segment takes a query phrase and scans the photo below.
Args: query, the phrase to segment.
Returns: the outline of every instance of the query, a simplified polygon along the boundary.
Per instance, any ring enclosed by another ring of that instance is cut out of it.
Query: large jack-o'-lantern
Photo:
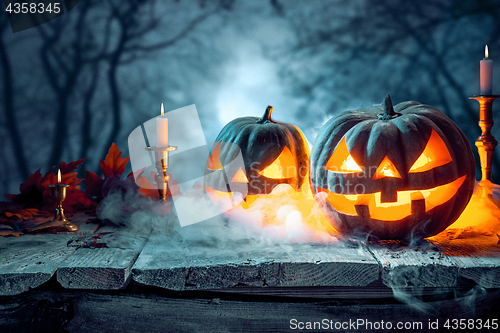
[[[328,121],[319,132],[311,152],[311,185],[314,193],[325,193],[315,196],[336,229],[343,233],[354,235],[371,235],[381,239],[401,239],[409,236],[424,237],[438,234],[458,218],[470,199],[473,191],[475,170],[474,158],[469,144],[464,134],[449,118],[436,108],[416,102],[404,102],[393,107],[388,94],[382,106],[344,112]]]
[[[270,105],[266,110],[262,118],[254,117],[244,117],[233,120],[224,127],[217,137],[208,159],[204,180],[204,188],[214,201],[223,197],[232,196],[233,192],[239,192],[245,195],[263,195],[271,193],[274,187],[280,184],[288,184],[298,191],[301,187],[308,172],[309,147],[301,131],[294,125],[278,122],[271,118],[273,109]],[[233,163],[240,152],[243,159],[243,166]]]

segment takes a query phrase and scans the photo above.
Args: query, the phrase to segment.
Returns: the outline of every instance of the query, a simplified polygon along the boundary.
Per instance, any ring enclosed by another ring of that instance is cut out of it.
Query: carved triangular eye
[[[243,168],[239,168],[239,169],[234,176],[231,181],[233,182],[242,183],[249,183],[248,179],[242,169]]]
[[[372,179],[379,179],[387,177],[400,178],[401,178],[400,174],[395,166],[390,159],[386,156],[379,165]]]
[[[361,172],[363,171],[359,165],[355,162],[352,156],[349,152],[344,137],[339,143],[329,159],[325,167],[327,170],[340,173],[350,173]]]
[[[424,172],[446,164],[452,162],[452,158],[448,149],[446,145],[442,139],[433,128],[431,135],[422,153],[414,163],[410,169],[408,173]]]
[[[219,142],[214,148],[209,158],[208,164],[207,165],[207,169],[214,171],[215,170],[223,170],[223,168],[222,164],[220,160],[221,146],[220,148],[221,142]]]
[[[282,179],[291,178],[297,174],[296,171],[295,159],[287,146],[285,146],[279,156],[268,166],[263,170],[259,171],[258,174],[271,179]]]

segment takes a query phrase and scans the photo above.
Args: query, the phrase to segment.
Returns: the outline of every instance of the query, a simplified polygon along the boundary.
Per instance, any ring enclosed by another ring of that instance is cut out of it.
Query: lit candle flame
[[[161,107],[161,116],[165,115],[164,114],[164,106],[162,102]]]
[[[488,47],[486,44],[485,49],[485,58],[488,58],[489,54]]]
[[[58,182],[60,185],[61,181],[61,172],[59,168],[58,173]]]

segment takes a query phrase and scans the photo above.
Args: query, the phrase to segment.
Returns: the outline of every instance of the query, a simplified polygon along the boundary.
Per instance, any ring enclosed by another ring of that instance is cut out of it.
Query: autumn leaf
[[[51,210],[55,208],[56,200],[53,196],[48,186],[58,183],[57,175],[54,172],[56,166],[52,166],[43,177],[40,169],[29,176],[28,180],[20,185],[20,194],[7,194],[6,197],[15,203],[25,207],[37,208],[47,210]],[[83,198],[87,195],[80,190],[79,184],[83,179],[77,178],[77,172],[72,172],[79,168],[86,159],[81,159],[67,164],[61,161],[59,168],[62,174],[62,183],[70,185],[67,190],[67,196],[64,207],[68,213],[74,212],[77,208],[87,210],[96,206],[90,202],[90,198]],[[76,195],[76,199],[71,197]],[[77,204],[74,208],[73,204]]]
[[[154,181],[155,177],[155,173],[151,171],[151,176],[152,182],[146,177],[142,175],[145,168],[139,170],[136,182],[139,188],[137,191],[144,196],[154,199],[159,199],[159,194],[157,188],[156,182]],[[168,174],[169,178],[167,196],[174,196],[180,194],[180,192],[177,181],[173,180],[171,174]]]
[[[61,183],[70,185],[72,188],[81,189],[78,185],[83,179],[77,178],[77,172],[71,172],[79,168],[82,164],[88,158],[84,158],[67,164],[64,161],[60,163],[59,168],[61,172]],[[41,185],[46,187],[49,185],[58,184],[58,178],[57,174],[53,172],[56,167],[52,167],[44,176],[41,181]]]
[[[130,159],[129,157],[121,158],[121,152],[115,143],[112,144],[104,161],[100,161],[100,166],[102,171],[105,178],[115,175],[120,175],[120,176],[124,173],[126,165]]]
[[[115,232],[100,232],[99,234],[82,237],[70,240],[67,242],[67,246],[69,246],[73,243],[76,243],[76,248],[91,248],[91,249],[108,247],[105,241],[102,240],[104,238],[101,236],[107,236],[106,239],[111,239],[115,236]],[[101,240],[101,242],[98,242],[98,240]]]
[[[39,212],[39,210],[35,208],[29,208],[25,209],[10,207],[11,208],[1,209],[0,212],[0,222],[12,226],[17,222],[22,220],[26,220],[34,218]]]
[[[79,189],[69,187],[67,191],[66,199],[64,202],[64,206],[68,213],[79,212],[94,212],[97,206],[97,204],[88,194],[84,192]]]
[[[106,156],[104,161],[100,160],[100,167],[105,179],[103,179],[93,172],[86,172],[86,176],[85,180],[86,186],[86,193],[97,198],[97,201],[101,201],[104,195],[103,192],[103,187],[106,180],[113,177],[114,178],[119,179],[122,174],[124,173],[126,165],[130,158],[121,158],[121,152],[115,143],[112,144]]]
[[[15,203],[21,204],[34,205],[41,203],[43,201],[44,193],[44,188],[41,184],[42,176],[39,168],[35,173],[31,174],[28,178],[28,180],[20,185],[20,194],[6,194],[5,196],[10,200]]]
[[[99,177],[96,173],[92,172],[86,171],[86,176],[85,180],[86,186],[86,193],[97,198],[98,201],[102,200],[102,189],[104,182],[104,180]]]
[[[19,231],[25,229],[27,225],[25,221],[30,220],[37,219],[42,221],[46,218],[50,217],[51,214],[45,211],[34,208],[23,208],[19,205],[14,203],[2,202],[0,206],[0,224],[9,229]],[[7,236],[12,235],[11,231],[0,235]],[[37,222],[32,222],[27,224],[29,225]]]
[[[21,209],[13,210],[13,212],[4,212],[5,216],[8,217],[15,216],[24,220],[32,218],[36,215],[37,215],[39,210],[35,208],[29,208],[25,209]]]
[[[59,168],[61,171],[64,180],[64,176],[72,171],[76,170],[76,169],[80,168],[80,167],[84,161],[88,159],[89,158],[83,158],[85,159],[80,159],[76,161],[71,162],[68,164],[66,164],[63,160],[60,164]]]

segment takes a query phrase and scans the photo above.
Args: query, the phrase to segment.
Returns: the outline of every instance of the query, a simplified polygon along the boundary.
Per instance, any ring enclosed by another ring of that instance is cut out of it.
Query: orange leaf
[[[129,157],[121,158],[121,153],[116,144],[113,142],[106,156],[105,160],[100,162],[100,166],[105,178],[115,175],[122,175],[125,170],[126,165],[130,159]]]
[[[9,218],[14,216],[21,219],[25,220],[33,218],[33,217],[39,213],[39,209],[30,208],[26,208],[28,209],[12,209],[9,211],[4,211],[3,214],[7,217]]]

